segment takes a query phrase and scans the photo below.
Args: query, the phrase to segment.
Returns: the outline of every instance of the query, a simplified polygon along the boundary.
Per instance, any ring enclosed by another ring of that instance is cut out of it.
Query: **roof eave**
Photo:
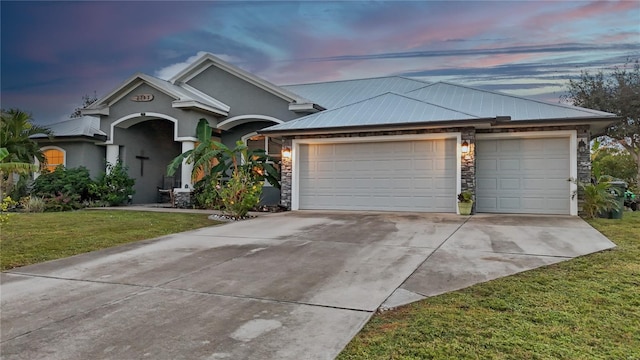
[[[294,112],[305,113],[316,113],[320,111],[326,110],[325,108],[317,104],[313,103],[292,103],[290,104],[289,105],[289,110]]]
[[[172,102],[172,107],[180,109],[195,109],[203,111],[207,113],[210,113],[217,116],[228,116],[228,111],[221,110],[214,107],[206,105],[194,100],[179,100]]]
[[[479,126],[486,127],[495,122],[496,118],[479,118],[475,119],[470,119],[422,122],[408,123],[349,126],[322,128],[299,129],[283,130],[271,130],[265,129],[256,131],[259,133],[272,136],[275,135],[283,136],[306,135],[318,135],[365,132],[394,131],[405,130],[444,128],[453,128]]]

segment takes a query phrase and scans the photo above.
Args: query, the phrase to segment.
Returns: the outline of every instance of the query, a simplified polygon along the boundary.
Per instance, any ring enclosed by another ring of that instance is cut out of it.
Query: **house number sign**
[[[132,96],[131,100],[135,102],[147,102],[152,101],[154,97],[153,94],[140,94]]]

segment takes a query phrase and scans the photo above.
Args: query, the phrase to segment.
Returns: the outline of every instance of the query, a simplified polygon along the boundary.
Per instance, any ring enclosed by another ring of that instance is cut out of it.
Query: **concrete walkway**
[[[616,246],[580,219],[572,217],[481,215],[464,217],[448,214],[423,214],[324,212],[287,212],[163,237],[13,270],[2,274],[1,355],[5,359],[333,359],[380,307],[392,307],[485,281]]]

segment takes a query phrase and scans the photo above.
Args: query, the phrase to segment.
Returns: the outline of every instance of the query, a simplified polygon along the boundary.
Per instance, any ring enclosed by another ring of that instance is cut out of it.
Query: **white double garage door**
[[[456,196],[461,187],[461,155],[459,135],[451,138],[429,138],[425,139],[379,138],[350,142],[341,137],[340,142],[304,140],[294,144],[293,172],[293,209],[360,210],[433,212],[456,212],[457,204]],[[551,137],[531,137],[483,138],[479,136],[476,142],[476,212],[510,213],[571,214],[571,185],[567,178],[572,177],[571,155],[571,136]]]

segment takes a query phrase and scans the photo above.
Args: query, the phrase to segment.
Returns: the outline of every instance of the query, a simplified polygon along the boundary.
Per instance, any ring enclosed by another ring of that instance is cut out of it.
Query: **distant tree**
[[[87,94],[82,97],[82,106],[75,109],[70,116],[70,118],[78,118],[82,117],[81,111],[85,108],[97,101],[97,92],[96,94],[95,90],[93,95],[89,95]]]
[[[636,186],[640,188],[640,64],[638,60],[632,62],[627,62],[623,67],[617,67],[607,72],[600,70],[594,74],[587,71],[582,71],[579,79],[570,81],[568,87],[568,95],[564,98],[577,106],[614,113],[623,118],[607,128],[606,135],[613,139],[627,151],[633,159],[636,165],[636,173],[635,178]]]

